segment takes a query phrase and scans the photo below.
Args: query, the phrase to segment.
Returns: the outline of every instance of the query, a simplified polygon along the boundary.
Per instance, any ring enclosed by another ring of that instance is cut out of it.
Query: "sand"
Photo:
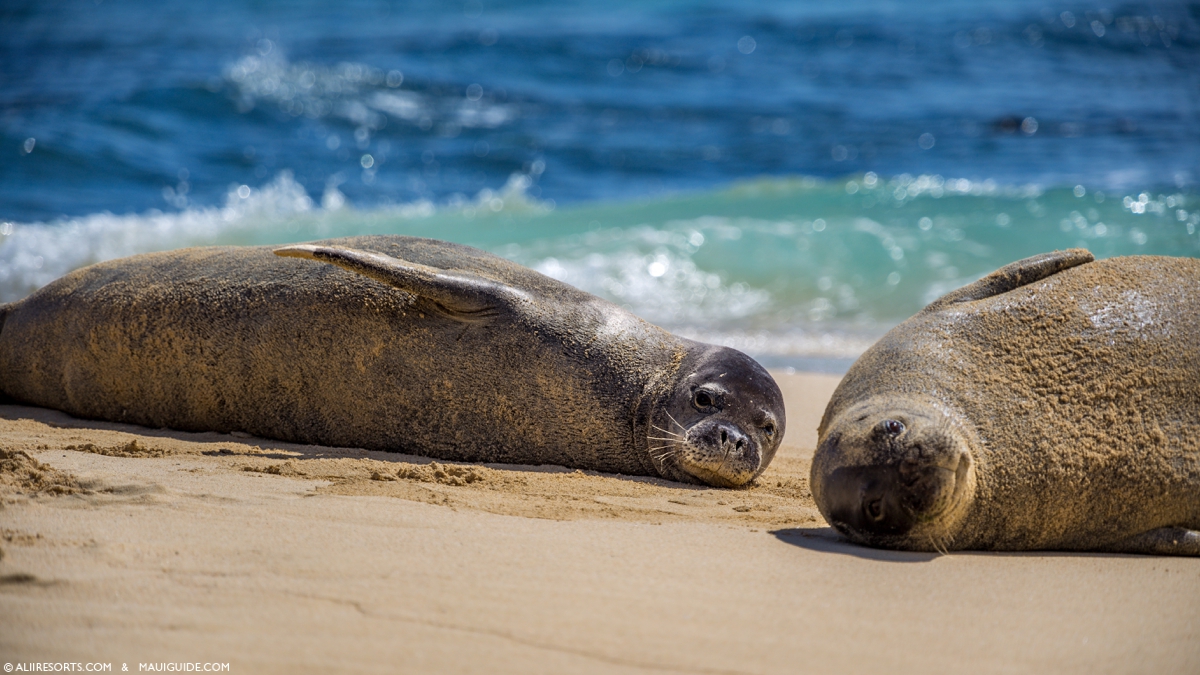
[[[439,464],[418,457],[285,443],[219,434],[191,434],[80,420],[44,408],[0,407],[0,662],[106,662],[138,672],[139,664],[228,662],[231,672],[770,673],[817,672],[1200,672],[1200,560],[1116,555],[1043,553],[941,555],[878,551],[844,543],[820,518],[806,484],[817,423],[838,378],[822,375],[777,373],[790,416],[784,444],[772,467],[749,489],[727,490],[549,467]]]

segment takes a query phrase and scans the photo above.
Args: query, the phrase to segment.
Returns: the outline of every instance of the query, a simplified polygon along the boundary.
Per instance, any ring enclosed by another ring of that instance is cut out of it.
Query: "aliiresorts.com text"
[[[119,671],[115,671],[112,663],[46,662],[34,662],[30,663],[5,663],[3,669],[5,673],[61,672],[129,672],[129,664],[122,663]],[[231,672],[230,663],[168,662],[137,664],[137,672]]]

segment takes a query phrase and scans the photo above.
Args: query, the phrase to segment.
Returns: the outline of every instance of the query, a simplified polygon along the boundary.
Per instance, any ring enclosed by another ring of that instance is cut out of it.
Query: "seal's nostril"
[[[721,431],[721,440],[722,444],[726,443],[727,441],[727,431],[723,429]]]
[[[736,443],[736,449],[740,451],[743,447],[745,441],[741,439],[739,439]]]

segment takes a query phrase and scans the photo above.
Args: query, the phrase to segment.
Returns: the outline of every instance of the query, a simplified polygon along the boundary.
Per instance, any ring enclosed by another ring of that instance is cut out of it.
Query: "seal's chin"
[[[757,442],[735,425],[720,420],[703,420],[686,430],[680,441],[675,444],[670,455],[663,458],[664,462],[679,479],[691,482],[699,482],[720,487],[740,487],[750,482],[759,474],[762,463],[762,454]]]
[[[925,415],[912,410],[900,411],[893,409],[881,414],[853,415],[824,437],[814,458],[812,486],[817,505],[829,523],[850,539],[867,545],[912,550],[943,550],[953,547],[953,538],[974,499],[976,478],[974,457],[967,440],[944,415]]]

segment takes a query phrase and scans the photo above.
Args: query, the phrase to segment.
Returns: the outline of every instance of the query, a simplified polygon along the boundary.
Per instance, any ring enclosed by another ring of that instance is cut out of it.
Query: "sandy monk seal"
[[[888,333],[853,365],[831,399],[819,428],[819,445],[812,464],[811,487],[818,507],[829,522],[851,540],[874,546],[915,550],[956,549],[1026,550],[1047,549],[1200,555],[1200,285],[1200,259],[1139,256],[1095,261],[1089,252],[1077,249],[1036,256],[1007,266],[938,300]]]
[[[79,269],[16,303],[0,307],[0,392],[20,402],[62,410],[76,416],[183,430],[237,431],[295,442],[396,451],[458,461],[550,464],[724,486],[741,486],[760,474],[772,459],[784,433],[783,395],[761,365],[738,351],[679,338],[606,301],[484,251],[450,243],[397,235],[339,239],[285,247],[211,247],[141,255]]]

